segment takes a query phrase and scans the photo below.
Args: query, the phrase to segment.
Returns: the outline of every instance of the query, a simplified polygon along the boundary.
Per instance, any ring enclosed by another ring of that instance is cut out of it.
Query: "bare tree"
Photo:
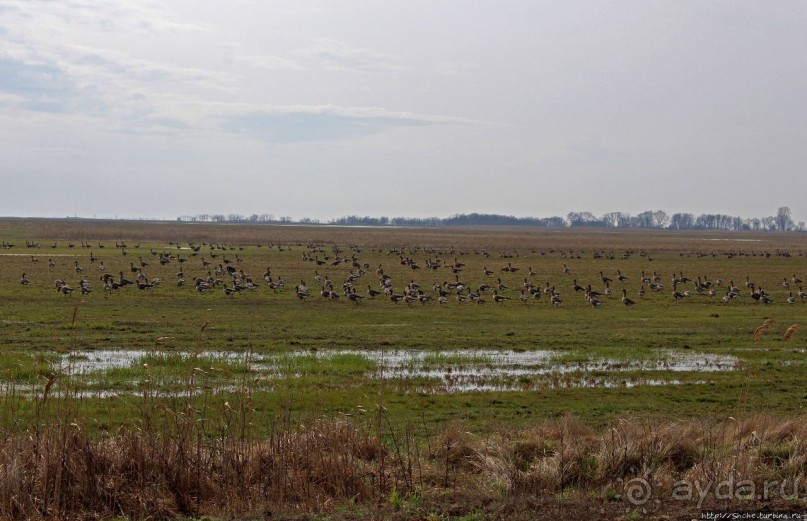
[[[775,218],[775,223],[777,230],[782,231],[787,231],[792,229],[794,224],[792,218],[791,211],[789,207],[781,207],[777,209],[777,214]]]

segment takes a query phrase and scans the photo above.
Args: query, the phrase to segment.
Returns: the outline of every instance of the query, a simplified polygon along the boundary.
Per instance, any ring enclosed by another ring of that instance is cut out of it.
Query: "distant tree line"
[[[527,226],[552,228],[575,227],[628,228],[644,228],[682,230],[768,231],[807,231],[804,222],[794,223],[790,207],[779,207],[776,215],[759,218],[746,218],[721,214],[703,214],[696,216],[690,213],[677,213],[670,215],[661,210],[648,210],[636,215],[620,212],[611,212],[598,216],[588,212],[569,212],[566,217],[519,217],[496,214],[457,214],[447,218],[431,217],[376,217],[351,215],[329,220],[326,224],[342,226],[368,226],[429,227],[452,226]],[[178,217],[176,221],[187,222],[299,224],[323,224],[318,220],[305,217],[296,220],[289,216],[276,217],[272,214],[202,214],[191,216],[186,215]]]

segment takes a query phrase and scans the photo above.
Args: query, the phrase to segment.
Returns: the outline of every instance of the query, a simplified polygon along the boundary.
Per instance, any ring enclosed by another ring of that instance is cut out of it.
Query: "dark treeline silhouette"
[[[746,218],[721,214],[703,214],[696,216],[690,213],[677,213],[670,215],[660,210],[649,210],[636,215],[620,212],[611,212],[598,216],[588,212],[571,212],[565,217],[519,217],[495,214],[457,214],[447,218],[431,217],[377,217],[350,215],[331,220],[324,224],[343,226],[371,226],[428,227],[451,226],[525,226],[555,228],[572,227],[637,228],[683,230],[767,231],[805,231],[805,222],[794,223],[790,207],[779,207],[776,215],[758,218]],[[287,216],[276,217],[272,214],[254,214],[247,216],[239,214],[200,214],[193,216],[179,216],[176,221],[191,222],[302,224],[323,224],[319,220],[305,217],[297,219]]]

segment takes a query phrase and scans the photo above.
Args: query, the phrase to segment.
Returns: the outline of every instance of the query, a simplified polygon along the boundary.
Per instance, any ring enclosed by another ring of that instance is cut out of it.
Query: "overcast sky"
[[[169,218],[198,213],[260,213],[327,220],[345,215],[438,216],[475,212],[541,217],[577,211],[638,213],[647,209],[754,216],[774,215],[778,206],[791,206],[795,220],[807,219],[807,1],[546,1],[400,0],[334,1],[90,0],[22,1],[0,0],[0,215]]]

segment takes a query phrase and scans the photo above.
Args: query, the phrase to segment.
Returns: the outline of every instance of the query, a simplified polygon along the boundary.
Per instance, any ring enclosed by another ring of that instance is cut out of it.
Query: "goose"
[[[587,292],[586,298],[589,304],[593,307],[599,307],[603,302],[596,296],[591,291]]]
[[[49,257],[48,264],[49,268],[54,268],[56,265],[56,263],[50,258]]]
[[[507,271],[513,273],[514,273],[520,270],[521,269],[517,267],[513,267],[508,261],[507,267]]]
[[[799,286],[799,291],[798,295],[799,297],[802,301],[807,300],[807,292],[803,291],[801,286]]]
[[[563,266],[563,270],[564,274],[571,274],[571,268],[568,267],[567,264],[564,263]]]
[[[510,298],[499,294],[497,291],[494,291],[494,295],[493,298],[494,302],[499,303],[501,303],[507,300],[510,300]]]
[[[528,296],[525,290],[521,290],[520,299],[523,303],[527,303],[529,299],[529,294]]]
[[[793,295],[792,291],[791,291],[786,301],[787,303],[792,305],[793,304],[795,303],[795,299]]]
[[[594,290],[593,290],[591,285],[588,285],[586,289],[586,296],[592,296],[596,298],[600,297],[603,294],[599,292]]]
[[[83,268],[81,268],[78,262],[79,261],[75,261],[75,268],[74,268],[76,273],[81,273],[83,270]]]
[[[69,286],[65,284],[58,288],[57,287],[57,292],[60,292],[66,296],[71,295],[74,290]]]
[[[646,293],[644,286],[645,285],[641,285],[638,295],[640,299],[643,299]]]
[[[419,302],[423,305],[427,303],[428,302],[434,301],[434,298],[421,292],[417,297]]]
[[[303,301],[309,296],[308,289],[306,288],[304,284],[296,286],[295,291],[297,298]]]
[[[635,305],[634,301],[627,297],[627,290],[623,288],[622,293],[623,291],[622,302],[626,307],[629,307]]]
[[[680,299],[685,298],[685,294],[684,294],[677,290],[677,283],[675,283],[674,282],[672,295],[676,302],[680,301]]]
[[[624,282],[627,281],[627,277],[623,275],[622,275],[620,270],[617,270],[618,277],[617,277],[620,282]]]
[[[131,285],[133,282],[129,280],[124,278],[123,273],[122,271],[118,273],[120,273],[119,286]]]
[[[295,287],[296,292],[302,292],[308,295],[309,291],[309,290],[304,280],[301,280],[299,285]]]
[[[484,268],[483,266],[483,271],[486,276],[491,276],[495,273],[491,270],[490,270],[485,266]]]
[[[355,290],[352,290],[347,293],[348,299],[357,304],[364,298],[362,295],[356,293]]]
[[[600,272],[600,276],[603,283],[608,283],[612,281],[612,279],[608,277],[604,276],[603,272],[601,270]]]
[[[560,299],[560,294],[553,292],[551,296],[551,304],[556,307],[559,307],[562,302],[561,297]]]
[[[21,280],[20,278],[20,283],[23,285],[28,285],[32,282],[27,278],[26,273],[22,273]]]
[[[794,285],[798,285],[802,284],[802,280],[798,278],[797,278],[795,274],[792,274],[792,278],[791,281]]]
[[[577,283],[577,279],[573,279],[573,288],[575,292],[584,291],[585,289]]]

